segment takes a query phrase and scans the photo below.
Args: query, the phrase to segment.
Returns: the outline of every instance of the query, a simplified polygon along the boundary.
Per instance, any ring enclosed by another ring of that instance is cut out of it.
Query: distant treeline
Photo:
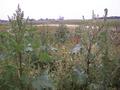
[[[53,24],[65,23],[63,24],[74,24],[72,23],[77,24],[79,24],[81,19],[70,19],[66,20],[62,19],[63,20],[59,19],[50,19],[46,18],[48,19],[41,19],[37,20],[33,19],[29,19],[29,22],[35,24],[47,24],[45,23],[50,24],[52,23]],[[108,17],[106,18],[108,19],[110,19],[115,20],[113,19],[117,20],[116,19],[119,20],[120,20],[120,16],[110,16]],[[7,24],[10,22],[7,20],[1,20],[0,18],[0,24]],[[100,17],[98,18],[94,18],[97,19],[104,19],[104,17]],[[89,20],[91,19],[86,19]]]
[[[108,19],[120,19],[120,16],[110,16],[108,17],[106,18]],[[104,17],[100,17],[97,19],[104,19]]]

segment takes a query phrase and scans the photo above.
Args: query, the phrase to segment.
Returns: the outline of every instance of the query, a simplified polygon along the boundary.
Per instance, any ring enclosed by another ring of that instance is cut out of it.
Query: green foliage
[[[54,90],[54,87],[52,82],[49,77],[48,72],[47,70],[42,73],[42,74],[35,77],[32,82],[33,87],[37,90]]]
[[[72,78],[74,83],[79,86],[85,86],[87,83],[87,79],[88,77],[84,70],[80,69],[82,68],[76,67],[78,68],[74,68],[72,74]]]
[[[92,22],[91,20],[82,22],[80,26],[76,28],[74,33],[70,33],[66,25],[61,23],[58,28],[55,32],[50,33],[48,30],[48,26],[44,26],[43,30],[38,33],[40,31],[36,31],[37,28],[32,26],[28,23],[28,19],[24,19],[24,14],[18,5],[18,8],[12,18],[9,18],[10,24],[9,31],[0,32],[0,90],[115,90],[119,90],[120,77],[119,58],[119,45],[117,48],[111,40],[111,33],[113,32],[108,29],[118,26],[119,22],[104,21],[106,22],[99,21],[101,22],[96,21]],[[70,53],[71,47],[75,45],[69,41],[70,35],[74,36],[78,36],[79,40],[79,45],[77,44],[80,48],[80,53],[75,54],[73,59]],[[86,28],[86,26],[87,25],[90,27]],[[44,69],[48,69],[45,72]],[[34,68],[34,66],[37,67],[38,68]]]
[[[120,66],[116,67],[112,75],[112,85],[117,88],[120,88],[120,67],[118,67]]]
[[[29,80],[28,73],[27,71],[30,70],[30,59],[29,60],[27,53],[25,56],[25,49],[27,44],[32,42],[30,41],[31,37],[30,35],[32,34],[31,29],[32,29],[31,27],[27,25],[27,20],[24,19],[24,15],[23,10],[22,12],[18,4],[18,7],[15,14],[14,14],[12,18],[9,17],[10,27],[10,31],[8,32],[2,33],[0,34],[1,38],[1,42],[3,42],[2,44],[1,47],[2,52],[0,53],[5,54],[2,56],[4,56],[3,60],[4,64],[8,64],[8,66],[5,66],[3,65],[4,68],[1,70],[4,70],[0,73],[3,73],[0,75],[3,79],[1,83],[1,90],[23,90],[27,87],[30,82]],[[27,31],[29,36],[27,36],[25,34]],[[4,42],[2,41],[6,41]],[[27,63],[28,61],[29,63]],[[26,68],[27,66],[27,70]],[[5,69],[5,73],[4,71]]]
[[[11,65],[5,65],[7,66],[3,66],[2,70],[4,71],[1,72],[0,79],[0,89],[3,90],[19,90],[18,87],[20,87],[16,84],[19,83],[15,81],[18,79],[17,76],[17,71],[16,73],[17,69],[15,66]]]
[[[56,40],[61,43],[63,43],[67,40],[69,35],[69,30],[68,32],[67,28],[64,24],[60,24],[57,31],[56,30],[55,36]]]
[[[52,57],[46,52],[41,52],[43,53],[40,53],[39,57],[40,61],[48,63],[51,61],[52,61]]]

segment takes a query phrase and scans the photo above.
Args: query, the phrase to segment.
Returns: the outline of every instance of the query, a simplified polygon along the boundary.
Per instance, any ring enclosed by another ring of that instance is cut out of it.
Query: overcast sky
[[[99,16],[103,16],[104,12],[104,8],[108,8],[108,15],[111,16],[120,16],[120,0],[0,0],[0,19],[8,19],[7,16],[12,16],[15,11],[19,2],[20,6],[24,12],[26,18],[28,15],[31,18],[37,19],[44,18],[42,19],[49,18],[54,18],[56,19],[60,17],[58,16],[64,16],[65,19],[81,19],[84,14],[85,18],[91,18],[92,16],[92,11],[93,9],[96,14],[99,14]]]

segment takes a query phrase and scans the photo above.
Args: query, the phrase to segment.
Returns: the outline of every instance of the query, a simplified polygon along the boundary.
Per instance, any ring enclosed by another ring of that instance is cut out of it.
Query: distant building
[[[64,20],[64,17],[59,16],[59,20]]]

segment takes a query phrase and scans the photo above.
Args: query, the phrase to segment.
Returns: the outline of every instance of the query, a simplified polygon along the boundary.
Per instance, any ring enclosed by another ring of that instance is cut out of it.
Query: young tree
[[[67,29],[67,26],[63,25],[65,24],[60,24],[57,31],[56,31],[55,35],[57,42],[63,43],[67,40],[69,35],[68,36],[69,32]]]

